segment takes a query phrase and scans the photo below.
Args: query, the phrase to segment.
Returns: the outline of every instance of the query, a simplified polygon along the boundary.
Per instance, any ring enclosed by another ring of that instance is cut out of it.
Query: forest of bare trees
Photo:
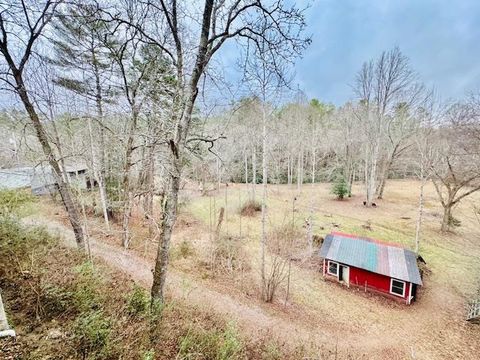
[[[129,248],[131,214],[141,212],[148,222],[150,240],[159,241],[151,293],[153,301],[163,301],[172,232],[176,222],[180,191],[186,182],[198,182],[204,194],[221,184],[230,182],[251,184],[251,201],[262,203],[262,283],[264,300],[272,300],[265,268],[267,190],[268,184],[288,184],[300,191],[306,184],[344,179],[351,195],[353,182],[364,183],[361,199],[368,208],[389,196],[389,180],[393,178],[417,178],[424,184],[432,180],[444,211],[439,227],[444,232],[456,226],[455,206],[480,188],[480,94],[469,93],[462,99],[440,101],[433,90],[428,89],[400,48],[393,48],[358,66],[358,74],[352,74],[352,100],[339,106],[308,98],[291,80],[290,67],[309,45],[303,10],[285,5],[282,1],[263,2],[246,0],[222,1],[206,0],[200,5],[174,1],[6,1],[0,11],[0,66],[1,90],[6,99],[0,120],[1,131],[0,166],[6,168],[18,166],[48,164],[51,168],[79,248],[84,249],[89,234],[81,212],[86,203],[103,219],[106,233],[112,221],[121,223],[122,246]],[[226,45],[235,47],[242,56],[238,68],[244,89],[242,96],[225,95],[225,104],[217,107],[207,100],[210,92],[226,94],[216,60]],[[87,164],[95,194],[93,202],[85,198],[65,176],[67,163]],[[423,205],[423,194],[420,188],[417,238],[419,242]]]

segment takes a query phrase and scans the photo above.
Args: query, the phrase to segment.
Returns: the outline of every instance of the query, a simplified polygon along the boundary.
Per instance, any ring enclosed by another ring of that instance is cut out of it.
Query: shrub
[[[72,293],[66,289],[52,284],[46,284],[42,286],[41,302],[43,306],[44,312],[50,317],[55,317],[70,310],[70,306],[72,302]]]
[[[275,343],[271,342],[267,343],[264,349],[262,354],[262,358],[266,360],[275,360],[282,359],[282,354],[278,347]]]
[[[18,220],[8,215],[0,215],[0,258],[6,261],[0,261],[0,276],[2,271],[9,272],[28,270],[37,270],[36,268],[32,269],[34,263],[31,257],[34,248],[35,254],[36,259],[42,259],[45,254],[47,254],[50,248],[57,244],[58,238],[52,236],[44,229],[39,227],[29,228],[22,226]],[[9,263],[6,259],[13,258],[16,259]]]
[[[271,253],[285,257],[297,256],[295,255],[304,251],[307,245],[306,238],[304,234],[297,227],[293,227],[291,222],[290,222],[272,229],[267,235],[267,248]]]
[[[82,314],[76,320],[73,326],[74,340],[75,341],[77,350],[82,354],[83,358],[89,357],[97,359],[107,357],[110,351],[109,347],[109,343],[111,331],[111,322],[109,318],[104,315],[102,311],[90,311]]]
[[[103,298],[98,290],[101,284],[99,275],[95,270],[91,262],[86,262],[74,269],[77,274],[75,282],[75,288],[73,296],[74,304],[77,310],[81,312],[98,309],[100,304],[103,303]]]
[[[211,261],[211,266],[214,271],[218,270],[223,271],[232,272],[236,270],[247,269],[250,267],[248,257],[243,248],[242,238],[233,236],[221,236],[215,241]]]
[[[252,200],[248,200],[241,208],[239,213],[243,216],[255,216],[257,212],[261,212],[261,205],[259,202]]]
[[[195,328],[191,328],[185,336],[181,339],[177,359],[181,359],[185,360],[190,359],[206,359],[225,360],[238,359],[242,357],[243,349],[242,343],[238,336],[236,328],[232,324],[228,324],[227,328],[223,331],[215,330],[217,329],[207,330]]]
[[[166,306],[164,302],[162,302],[158,299],[153,299],[151,302],[150,306],[149,319],[151,331],[153,329],[160,328],[161,324]]]
[[[150,301],[149,297],[143,288],[135,284],[133,289],[129,296],[127,308],[128,312],[132,315],[144,315],[147,311],[149,307],[149,301]]]
[[[105,180],[105,186],[107,195],[109,200],[112,201],[121,201],[121,195],[120,197],[122,187],[119,179],[112,177],[107,177]]]
[[[155,351],[153,349],[149,349],[151,350],[144,351],[141,356],[141,359],[144,360],[155,360]]]
[[[233,324],[229,323],[227,327],[223,333],[221,337],[221,343],[218,350],[217,355],[217,359],[226,359],[224,360],[231,359],[240,358],[243,348],[242,343],[238,335],[237,330]]]
[[[332,193],[336,195],[338,199],[342,199],[349,194],[348,184],[343,176],[339,177],[338,177],[333,185],[332,189]]]
[[[190,242],[189,241],[184,239],[179,245],[176,249],[175,256],[181,258],[186,258],[194,254],[194,250]]]
[[[461,220],[460,220],[456,218],[451,215],[450,216],[448,220],[448,225],[455,227],[460,227],[461,225]]]
[[[27,191],[9,190],[0,190],[0,215],[7,215],[18,212],[27,205],[36,201],[36,198]]]

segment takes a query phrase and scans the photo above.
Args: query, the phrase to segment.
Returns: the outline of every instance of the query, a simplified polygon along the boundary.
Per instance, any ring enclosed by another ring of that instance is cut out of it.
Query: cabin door
[[[348,287],[349,285],[349,267],[347,266],[343,266],[343,265],[340,267],[339,280],[344,282]]]

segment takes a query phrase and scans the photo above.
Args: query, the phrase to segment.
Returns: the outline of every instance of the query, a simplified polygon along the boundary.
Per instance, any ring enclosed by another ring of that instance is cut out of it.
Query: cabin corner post
[[[408,305],[412,304],[411,303],[412,297],[411,298],[412,288],[412,284],[410,281],[409,285],[408,300]]]
[[[326,274],[326,259],[323,259],[323,264],[322,268],[323,276],[324,278]]]
[[[411,298],[412,288],[412,284],[413,283],[409,282],[408,295],[406,299],[406,304],[409,305],[411,304],[412,296]]]

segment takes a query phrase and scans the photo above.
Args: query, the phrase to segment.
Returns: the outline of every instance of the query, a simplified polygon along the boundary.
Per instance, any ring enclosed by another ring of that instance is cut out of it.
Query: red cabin
[[[396,245],[353,235],[335,232],[326,236],[320,251],[320,255],[323,259],[323,276],[327,279],[343,283],[349,287],[354,286],[399,300],[404,301],[409,304],[416,298],[417,286],[421,286],[422,282],[416,259],[415,253]]]

